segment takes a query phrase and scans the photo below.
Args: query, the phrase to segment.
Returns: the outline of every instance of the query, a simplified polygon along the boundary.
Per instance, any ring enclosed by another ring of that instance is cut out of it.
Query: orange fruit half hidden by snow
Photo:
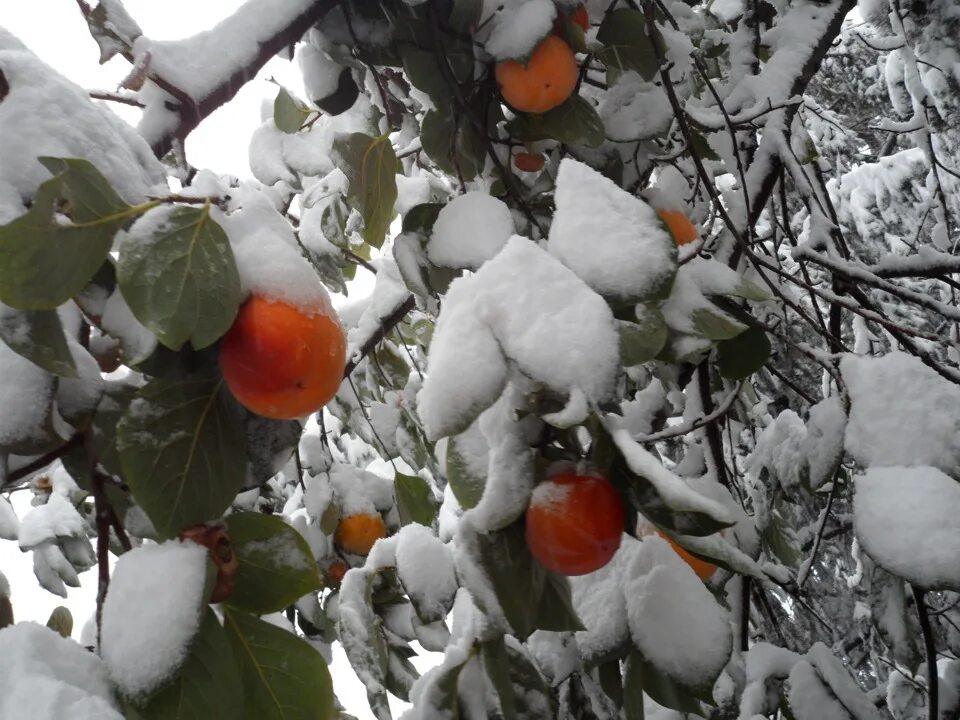
[[[573,51],[562,39],[552,35],[541,41],[525,64],[513,59],[498,62],[495,72],[502,96],[509,105],[519,111],[534,113],[543,113],[565,102],[573,92],[577,84],[578,70]]]
[[[691,243],[698,239],[699,235],[695,227],[686,216],[685,214],[677,210],[661,209],[656,212],[660,218],[666,225],[678,246],[682,246]]]
[[[538,153],[524,152],[520,152],[515,155],[513,159],[515,167],[520,170],[526,172],[538,172],[544,167],[545,159],[543,155]]]
[[[228,387],[237,400],[254,413],[274,419],[295,419],[320,409],[334,397],[340,385],[346,362],[346,340],[338,319],[330,306],[317,309],[312,313],[286,303],[254,295],[241,308],[232,326],[220,341],[219,364]]]
[[[374,513],[358,513],[343,518],[338,525],[334,537],[335,544],[343,550],[351,554],[364,556],[368,554],[377,540],[386,536],[386,526],[381,516]]]
[[[535,488],[526,512],[526,543],[532,555],[543,565],[554,572],[569,576],[581,575],[596,571],[608,563],[620,546],[625,520],[622,502],[616,490],[606,477],[591,474],[581,475],[571,470],[554,474]]]

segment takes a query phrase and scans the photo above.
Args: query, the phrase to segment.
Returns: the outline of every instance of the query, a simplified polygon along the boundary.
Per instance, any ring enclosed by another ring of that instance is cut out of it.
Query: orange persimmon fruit
[[[576,7],[571,13],[558,12],[557,16],[554,21],[553,30],[553,34],[562,37],[565,22],[571,22],[581,27],[584,32],[587,32],[589,28],[589,16],[585,5],[581,4]]]
[[[620,546],[625,520],[624,510],[619,494],[607,478],[594,474],[580,474],[573,470],[565,470],[552,475],[534,489],[526,514],[526,543],[533,557],[550,570],[568,576],[582,575],[596,571],[608,563]]]
[[[520,152],[513,156],[513,161],[516,168],[525,172],[538,172],[544,167],[545,159],[543,155],[538,153],[524,152]]]
[[[570,97],[577,85],[578,69],[572,49],[560,38],[550,35],[539,43],[525,64],[515,59],[504,60],[496,64],[495,74],[503,99],[516,110],[533,113],[544,113],[560,105]]]
[[[220,341],[219,364],[227,385],[236,399],[253,413],[273,419],[296,419],[320,409],[332,399],[340,385],[346,363],[346,339],[338,318],[330,305],[309,311],[284,302],[254,294],[241,308],[233,324]]]
[[[691,243],[698,239],[699,235],[696,228],[687,217],[684,213],[678,210],[666,209],[659,209],[657,214],[667,227],[679,247]]]
[[[209,555],[217,569],[217,575],[214,587],[208,603],[219,603],[228,599],[234,591],[236,574],[239,568],[239,559],[236,554],[225,526],[221,523],[209,523],[191,526],[186,528],[179,533],[179,539],[190,541],[208,548]]]
[[[386,536],[386,525],[380,514],[370,513],[358,513],[344,517],[339,523],[334,534],[334,543],[343,550],[351,554],[364,556],[368,554],[377,540]]]

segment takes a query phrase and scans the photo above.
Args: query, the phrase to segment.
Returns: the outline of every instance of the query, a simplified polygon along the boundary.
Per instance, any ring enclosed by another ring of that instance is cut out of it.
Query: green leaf
[[[575,94],[562,104],[539,117],[539,123],[543,133],[558,141],[570,145],[590,147],[597,147],[605,141],[605,131],[603,123],[595,108],[587,99]]]
[[[210,216],[210,206],[156,208],[137,223],[121,245],[116,277],[123,295],[133,313],[167,347],[178,351],[188,340],[197,350],[211,345],[227,331],[234,320],[242,298],[239,275],[230,244],[225,232]],[[154,214],[161,214],[162,220],[146,238],[136,231],[141,223],[152,223]]]
[[[481,658],[485,670],[499,698],[501,710],[504,720],[514,720],[518,718],[512,681],[510,675],[509,660],[503,635],[480,643]]]
[[[721,341],[717,346],[719,371],[722,376],[732,379],[742,379],[748,377],[764,366],[771,354],[771,344],[763,329],[756,327],[749,327],[743,332],[733,338]]]
[[[307,643],[293,634],[250,615],[227,607],[224,611],[224,623],[230,645],[239,664],[245,695],[244,712],[236,716],[251,720],[328,720],[334,716],[333,689],[327,665],[320,653]]]
[[[597,671],[600,684],[605,693],[614,703],[618,709],[623,708],[624,704],[624,686],[623,679],[621,675],[620,662],[618,658],[615,658],[599,665]]]
[[[424,203],[412,207],[405,215],[402,222],[402,232],[407,233],[418,233],[428,236],[432,231],[433,226],[439,213],[445,205],[442,203]]]
[[[584,628],[572,609],[569,585],[564,579],[551,574],[531,556],[525,542],[523,522],[519,521],[500,531],[478,536],[477,543],[480,550],[480,563],[490,579],[504,614],[519,639],[524,640],[536,629],[553,630],[579,630]]]
[[[632,653],[625,664],[623,678],[623,708],[625,720],[644,720],[645,716],[641,668],[636,655]]]
[[[66,337],[59,316],[55,310],[20,310],[0,305],[0,339],[12,350],[48,372],[63,377],[74,378],[78,377],[75,363],[68,347]]]
[[[712,340],[726,340],[737,336],[746,330],[746,326],[739,323],[718,311],[713,311],[703,308],[699,308],[693,311],[691,318],[695,331],[703,337]]]
[[[452,175],[461,175],[466,179],[473,179],[483,170],[487,150],[467,119],[455,113],[452,104],[446,103],[441,108],[428,111],[425,115],[421,124],[421,139],[423,151],[444,171]]]
[[[291,94],[285,88],[281,87],[274,102],[274,122],[277,128],[286,134],[294,134],[298,132],[311,113],[310,107]]]
[[[520,720],[537,720],[544,717],[554,717],[554,708],[549,687],[540,672],[524,652],[510,645],[506,645],[506,651],[511,682],[514,687],[515,703]]]
[[[161,539],[173,538],[183,527],[219,517],[228,507],[243,483],[245,468],[242,434],[234,416],[219,396],[226,392],[220,380],[203,377],[183,379],[155,379],[139,390],[119,424],[116,441],[125,477],[137,502],[150,518]]]
[[[323,584],[319,571],[308,544],[300,533],[278,517],[255,512],[238,512],[230,515],[226,520],[229,535],[239,561],[234,592],[226,603],[232,607],[257,614],[265,614],[282,610],[307,593],[321,589]]]
[[[413,86],[430,96],[436,107],[441,107],[443,103],[453,103],[453,91],[445,80],[438,63],[436,54],[432,51],[421,49],[412,45],[403,45],[400,50],[403,61],[405,73]]]
[[[350,185],[347,197],[348,203],[360,212],[364,220],[364,240],[372,246],[378,248],[382,245],[394,215],[394,207],[397,197],[396,172],[397,159],[388,135],[374,138],[362,133],[355,133],[345,136],[338,136],[332,145],[338,158],[338,165],[348,178]]]
[[[642,315],[637,322],[616,321],[620,338],[620,352],[622,364],[627,367],[637,365],[654,359],[664,347],[668,335],[667,327],[660,312],[655,308],[641,305],[644,309]]]
[[[762,546],[780,560],[787,567],[797,568],[802,560],[801,553],[794,543],[796,539],[792,533],[788,533],[788,526],[778,511],[769,512],[769,520],[761,530],[760,537]]]
[[[0,301],[17,308],[35,310],[54,309],[79,293],[105,260],[116,233],[127,220],[147,208],[132,208],[120,199],[97,169],[86,160],[46,158],[38,159],[54,176],[38,187],[31,210],[0,228]]]
[[[689,691],[682,688],[664,674],[660,672],[651,664],[643,659],[637,652],[632,651],[627,660],[627,676],[638,678],[639,684],[643,689],[655,702],[664,707],[683,713],[702,715],[703,711],[699,700]]]
[[[655,50],[647,35],[644,15],[639,11],[626,8],[622,8],[607,14],[597,33],[597,41],[604,46],[596,55],[608,68],[614,68],[620,73],[629,70],[637,71],[645,80],[650,81],[656,76],[659,68]]]
[[[243,716],[244,704],[240,673],[224,631],[211,608],[207,608],[199,631],[194,639],[187,657],[176,677],[143,702],[130,703],[134,714],[126,714],[128,718],[137,717],[147,720],[234,720]]]
[[[693,149],[699,157],[705,160],[718,161],[721,159],[710,145],[706,137],[695,129],[690,129],[691,134]]]
[[[475,29],[480,20],[484,3],[483,0],[452,0],[452,5],[448,22],[451,28],[459,33],[470,32]]]
[[[436,514],[436,501],[428,483],[420,477],[397,472],[395,476],[395,492],[397,507],[400,518],[401,526],[414,522],[430,527]]]
[[[448,439],[446,458],[446,469],[447,479],[456,498],[462,508],[469,509],[476,506],[482,496],[486,482],[485,478],[474,476],[471,472],[467,463],[457,446],[459,435]]]

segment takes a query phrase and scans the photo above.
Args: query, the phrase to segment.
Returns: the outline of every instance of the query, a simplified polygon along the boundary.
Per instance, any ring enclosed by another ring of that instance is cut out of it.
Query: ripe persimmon
[[[581,4],[572,12],[568,14],[560,11],[554,21],[553,30],[553,34],[562,37],[564,29],[564,23],[569,22],[573,23],[581,27],[585,33],[589,28],[589,17],[585,5]]]
[[[531,553],[542,565],[555,572],[568,576],[581,575],[596,571],[608,563],[620,546],[625,520],[623,505],[619,494],[607,478],[593,474],[579,474],[571,469],[551,475],[534,489],[530,503],[526,511],[526,543]]]
[[[666,225],[678,246],[682,246],[691,243],[698,239],[699,235],[696,228],[686,216],[685,214],[678,210],[666,209],[661,209],[656,212]]]
[[[340,385],[346,362],[346,340],[337,316],[329,306],[318,308],[310,312],[286,303],[254,294],[241,308],[232,326],[220,341],[219,364],[227,385],[237,400],[254,413],[274,419],[295,419],[320,409],[334,397]]]
[[[694,556],[684,548],[663,533],[658,531],[659,535],[668,542],[673,549],[691,568],[700,579],[705,582],[709,580],[717,570],[717,566]]]
[[[495,74],[503,99],[516,110],[533,113],[543,113],[565,102],[573,92],[577,84],[578,70],[572,49],[561,38],[551,35],[539,42],[526,64],[510,59],[499,62],[496,66]]]
[[[328,586],[337,587],[340,585],[346,573],[349,569],[346,563],[338,559],[329,564],[325,572],[325,578]]]
[[[359,513],[343,517],[337,526],[334,536],[335,544],[346,552],[356,555],[367,555],[377,540],[386,536],[386,526],[381,516],[375,513]]]
[[[190,541],[208,548],[209,555],[217,569],[216,582],[208,602],[213,603],[219,603],[225,601],[232,595],[235,585],[235,577],[239,567],[239,561],[225,527],[222,523],[210,523],[191,526],[186,528],[179,533],[179,539]]]
[[[544,167],[545,159],[543,155],[538,153],[524,152],[520,152],[513,156],[514,165],[520,170],[526,172],[538,172]]]

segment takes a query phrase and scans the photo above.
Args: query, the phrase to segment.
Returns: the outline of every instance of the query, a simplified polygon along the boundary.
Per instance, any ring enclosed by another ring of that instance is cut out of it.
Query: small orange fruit
[[[538,172],[544,167],[545,159],[543,155],[538,153],[520,152],[513,156],[514,165],[520,170],[526,172]]]
[[[526,64],[513,59],[497,62],[495,73],[503,99],[518,111],[535,113],[543,113],[565,102],[573,92],[577,84],[578,70],[572,49],[560,38],[550,35],[537,46]]]
[[[346,563],[339,559],[333,561],[327,568],[325,572],[326,581],[328,585],[335,587],[339,586],[349,568]]]
[[[320,308],[311,313],[286,303],[254,295],[241,308],[235,321],[220,342],[219,364],[227,385],[237,400],[254,413],[274,419],[295,419],[320,409],[333,398],[340,386],[346,362],[346,340],[338,319],[332,309]]]
[[[661,209],[656,212],[666,225],[678,246],[682,246],[693,242],[699,238],[696,228],[690,221],[685,214],[678,210]]]
[[[565,470],[551,476],[535,488],[526,513],[526,543],[532,555],[543,565],[554,572],[569,576],[582,575],[596,571],[608,563],[620,546],[625,520],[621,498],[607,478],[593,474],[581,475],[572,470]]]
[[[334,536],[334,540],[337,546],[348,553],[364,556],[368,554],[377,540],[386,536],[386,526],[381,516],[373,513],[358,513],[343,518],[338,525]]]
[[[570,14],[559,12],[554,22],[553,29],[553,34],[562,37],[564,29],[564,22],[570,22],[580,26],[585,33],[589,28],[589,18],[587,10],[585,6],[581,4]]]
[[[701,580],[705,582],[709,580],[717,570],[717,566],[696,557],[671,539],[661,532],[657,533],[666,540],[677,554],[693,569],[695,573]]]

